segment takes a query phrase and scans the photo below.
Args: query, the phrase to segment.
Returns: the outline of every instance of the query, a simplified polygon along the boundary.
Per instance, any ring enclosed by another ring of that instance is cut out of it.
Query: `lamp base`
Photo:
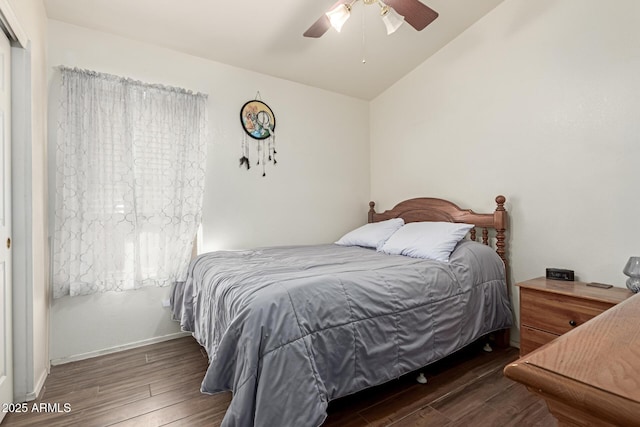
[[[627,288],[631,290],[632,292],[636,293],[640,292],[640,277],[629,277],[631,278],[627,279],[626,284]]]

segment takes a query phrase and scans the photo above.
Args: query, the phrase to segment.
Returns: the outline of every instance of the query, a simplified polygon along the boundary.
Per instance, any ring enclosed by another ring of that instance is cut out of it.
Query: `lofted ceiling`
[[[373,99],[498,5],[504,0],[421,0],[441,15],[420,33],[405,23],[397,31],[388,37],[379,15],[379,7],[358,2],[354,7],[350,18],[340,33],[332,29],[319,39],[302,37],[303,32],[334,4],[335,0],[243,0],[231,1],[209,0],[44,0],[49,18],[150,43],[216,61],[366,100]]]

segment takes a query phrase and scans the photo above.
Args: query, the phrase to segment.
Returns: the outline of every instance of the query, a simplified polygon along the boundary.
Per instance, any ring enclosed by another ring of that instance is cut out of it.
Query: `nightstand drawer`
[[[537,329],[559,335],[563,334],[587,321],[615,305],[607,302],[598,301],[524,288],[521,288],[521,326],[533,326]]]
[[[520,333],[520,354],[524,355],[544,345],[558,337],[558,335],[546,332],[533,328],[526,326],[522,326]]]

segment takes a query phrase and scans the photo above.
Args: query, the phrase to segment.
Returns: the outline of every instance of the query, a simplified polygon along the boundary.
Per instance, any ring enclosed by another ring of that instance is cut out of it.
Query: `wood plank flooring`
[[[206,354],[190,336],[87,360],[52,367],[41,397],[36,402],[28,402],[28,413],[8,413],[2,427],[41,426],[119,426],[219,426],[231,398],[230,392],[211,396],[201,394],[199,388],[207,366]],[[557,422],[549,413],[544,402],[521,386],[502,376],[502,367],[517,358],[517,349],[497,349],[491,353],[484,353],[478,345],[473,345],[427,368],[428,385],[415,383],[414,373],[374,388],[331,402],[325,426],[334,427],[385,426],[501,426],[557,426]]]

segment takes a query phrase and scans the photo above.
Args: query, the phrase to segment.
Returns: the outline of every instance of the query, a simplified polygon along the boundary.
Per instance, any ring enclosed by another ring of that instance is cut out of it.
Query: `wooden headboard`
[[[411,222],[428,221],[461,222],[477,226],[471,230],[469,236],[471,240],[477,241],[477,228],[481,229],[482,243],[490,246],[489,230],[495,230],[495,243],[496,251],[507,267],[505,234],[508,222],[508,216],[504,206],[506,200],[505,196],[500,195],[495,198],[497,206],[493,213],[481,214],[469,210],[462,209],[453,203],[446,200],[435,198],[415,198],[398,203],[393,209],[380,213],[375,212],[375,203],[371,200],[368,216],[368,223],[395,218],[403,218],[406,223]]]

